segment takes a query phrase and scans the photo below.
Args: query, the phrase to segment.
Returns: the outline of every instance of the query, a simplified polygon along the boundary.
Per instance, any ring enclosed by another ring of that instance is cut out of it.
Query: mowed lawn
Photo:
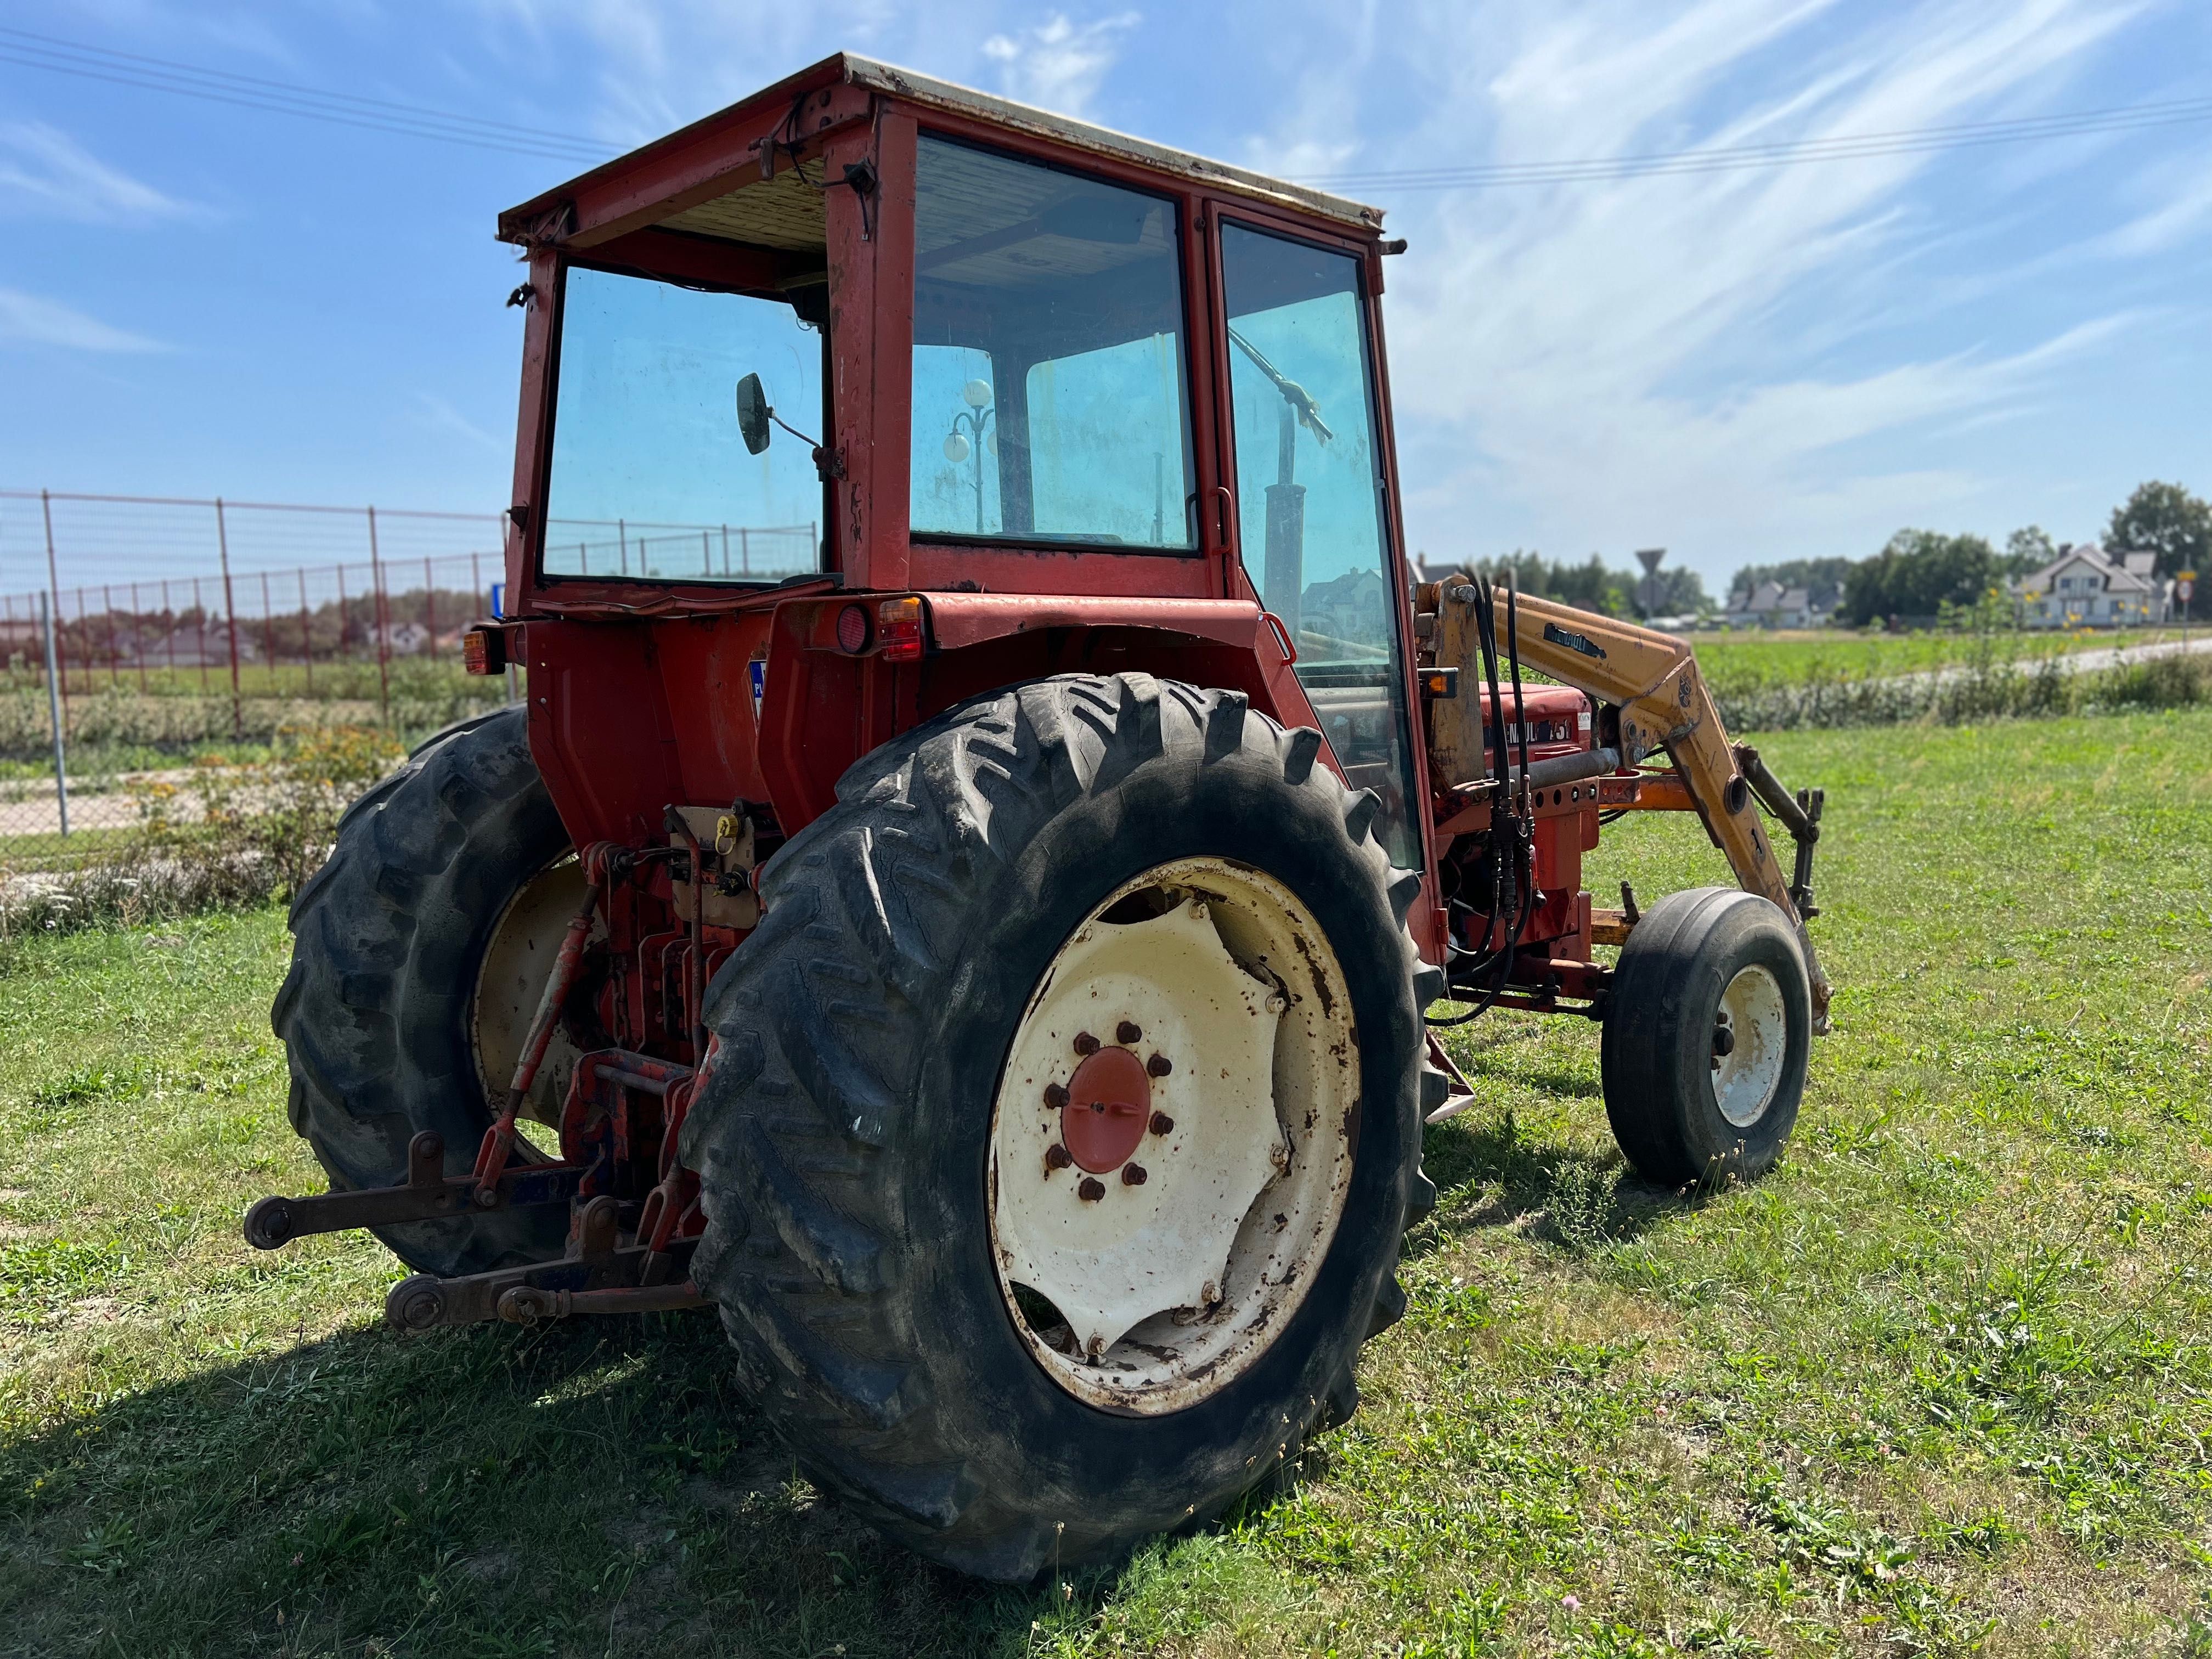
[[[1126,1570],[1014,1593],[970,1585],[888,1547],[809,1486],[751,1419],[705,1316],[388,1335],[377,1316],[396,1265],[366,1238],[326,1238],[258,1255],[240,1241],[236,1216],[258,1194],[321,1188],[285,1120],[283,1060],[265,1023],[288,943],[276,911],[12,943],[0,981],[0,1651],[14,1654],[2212,1654],[2212,710],[1967,728],[1788,734],[1763,745],[1784,778],[1830,790],[1816,932],[1839,993],[1791,1155],[1759,1185],[1685,1198],[1626,1179],[1607,1133],[1591,1026],[1495,1015],[1455,1039],[1485,1104],[1428,1136],[1443,1204],[1408,1246],[1409,1316],[1367,1350],[1358,1417],[1321,1442],[1285,1489],[1209,1533],[1149,1547]],[[1627,876],[1644,898],[1722,874],[1693,818],[1651,816],[1613,826],[1590,880],[1602,896]]]

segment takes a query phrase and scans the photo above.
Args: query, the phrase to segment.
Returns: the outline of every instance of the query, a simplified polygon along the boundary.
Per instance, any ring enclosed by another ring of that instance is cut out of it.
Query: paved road
[[[2102,647],[2044,656],[2027,652],[2009,660],[2012,666],[2029,671],[2039,669],[2046,659],[2054,663],[2057,672],[2067,674],[2100,672],[2167,657],[2212,653],[2212,629],[2186,640],[2134,646]],[[1944,684],[1966,677],[1972,671],[1956,665],[1895,677],[1895,683],[1905,684],[1929,681]]]

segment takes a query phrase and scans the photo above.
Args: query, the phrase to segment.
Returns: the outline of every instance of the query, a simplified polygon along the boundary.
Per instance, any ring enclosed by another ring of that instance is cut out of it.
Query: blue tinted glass
[[[739,432],[734,398],[738,380],[757,372],[776,412],[800,431],[818,438],[823,416],[822,340],[784,301],[691,290],[650,280],[572,267],[566,275],[544,562],[545,573],[690,580],[770,580],[819,569],[823,489],[808,444],[778,428],[764,453],[749,454]]]
[[[1385,804],[1378,826],[1395,861],[1413,866],[1420,858],[1411,812],[1413,779],[1395,599],[1386,550],[1385,506],[1358,264],[1352,257],[1228,225],[1221,238],[1231,333],[1231,391],[1241,545],[1247,569],[1267,608],[1290,629],[1297,645],[1297,672],[1338,758],[1356,787],[1374,788]]]
[[[1184,550],[1195,547],[1177,228],[1171,202],[945,141],[924,137],[918,155],[910,521],[915,532],[1023,540],[1073,541]]]

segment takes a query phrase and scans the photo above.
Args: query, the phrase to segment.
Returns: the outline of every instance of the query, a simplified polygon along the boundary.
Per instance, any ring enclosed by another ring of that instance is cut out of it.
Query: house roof
[[[2155,554],[2130,552],[2117,563],[2096,544],[2085,544],[2069,547],[2045,566],[2020,580],[2019,591],[2026,596],[2051,592],[2057,579],[2077,565],[2100,579],[2102,592],[2153,594],[2160,590],[2154,574]]]

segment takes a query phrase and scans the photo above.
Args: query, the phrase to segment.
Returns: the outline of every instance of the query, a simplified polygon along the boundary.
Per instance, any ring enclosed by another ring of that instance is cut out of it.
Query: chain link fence
[[[270,811],[289,769],[330,771],[330,756],[384,752],[518,695],[520,687],[464,674],[459,638],[469,623],[495,612],[504,562],[500,516],[0,489],[0,903],[53,885],[39,878],[137,857],[156,842],[177,858],[186,826]],[[761,576],[814,568],[817,528],[555,521],[548,526],[550,568],[592,574]]]

